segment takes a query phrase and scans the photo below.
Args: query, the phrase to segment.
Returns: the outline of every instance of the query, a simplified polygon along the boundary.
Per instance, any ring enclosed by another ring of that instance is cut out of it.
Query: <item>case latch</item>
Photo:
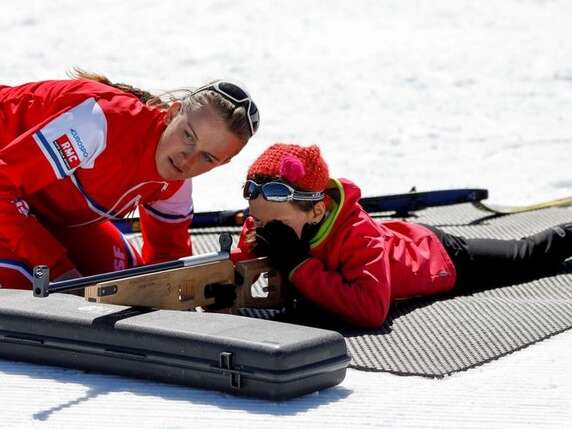
[[[237,371],[233,369],[232,360],[232,356],[233,356],[231,352],[221,352],[219,355],[219,360],[218,364],[219,368],[223,370],[223,374],[228,373],[230,376],[230,384],[232,388],[237,389],[241,389],[241,374]]]

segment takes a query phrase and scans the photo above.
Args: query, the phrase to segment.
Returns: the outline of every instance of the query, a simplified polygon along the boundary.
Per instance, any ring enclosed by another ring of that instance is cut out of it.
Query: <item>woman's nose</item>
[[[186,156],[191,156],[194,152],[194,145],[184,145],[182,149],[183,154]]]
[[[182,153],[182,159],[185,164],[192,162],[192,161],[196,156],[196,154],[193,148],[185,148],[184,152],[183,150]]]

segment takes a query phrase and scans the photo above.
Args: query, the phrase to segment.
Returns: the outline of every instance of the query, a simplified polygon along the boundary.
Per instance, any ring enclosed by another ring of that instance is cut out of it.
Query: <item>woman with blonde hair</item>
[[[31,267],[41,264],[49,265],[52,281],[126,268],[143,263],[154,263],[191,255],[191,246],[188,229],[193,214],[191,178],[227,163],[239,153],[259,126],[259,112],[248,92],[232,82],[215,81],[178,97],[170,96],[167,101],[126,84],[114,84],[103,76],[76,70],[71,79],[35,82],[12,87],[0,85],[0,245],[0,287],[31,289]],[[139,207],[144,242],[141,255],[128,243],[111,221],[124,216]]]

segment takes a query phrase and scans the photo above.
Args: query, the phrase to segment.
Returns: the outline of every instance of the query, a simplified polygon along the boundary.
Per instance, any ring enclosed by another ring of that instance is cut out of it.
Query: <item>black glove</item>
[[[206,298],[210,298],[214,297],[215,302],[205,307],[206,311],[215,311],[223,309],[232,307],[237,296],[236,293],[236,289],[235,285],[231,284],[220,284],[216,283],[207,285],[204,290],[204,294]]]
[[[310,248],[308,242],[299,238],[294,230],[289,226],[279,221],[275,220],[266,224],[264,227],[256,229],[256,244],[253,250],[256,255],[261,256],[268,256],[273,265],[286,275],[294,268],[309,257],[309,252]]]

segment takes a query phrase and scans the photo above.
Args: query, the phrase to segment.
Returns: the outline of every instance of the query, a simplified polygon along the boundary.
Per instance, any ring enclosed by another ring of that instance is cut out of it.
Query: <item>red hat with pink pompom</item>
[[[272,145],[262,153],[250,167],[248,171],[248,178],[253,178],[257,176],[279,179],[284,181],[292,185],[299,190],[318,192],[323,191],[326,187],[329,180],[329,172],[327,164],[321,156],[319,147],[315,145],[304,147],[293,144],[276,143]]]

